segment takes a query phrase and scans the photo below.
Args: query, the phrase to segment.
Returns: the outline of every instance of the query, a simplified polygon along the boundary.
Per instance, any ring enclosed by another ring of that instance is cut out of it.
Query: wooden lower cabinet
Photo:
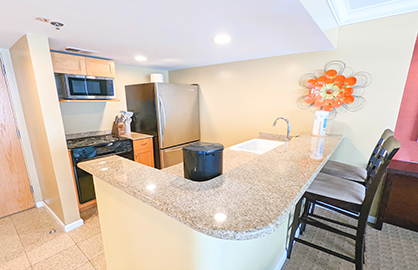
[[[418,163],[405,162],[405,161],[392,160],[387,171],[386,180],[384,186],[377,224],[379,229],[383,222],[415,231],[418,231],[418,169]]]
[[[152,138],[147,138],[145,139],[141,139],[133,141],[134,155],[134,160],[139,163],[152,167],[154,167],[154,160],[153,145]]]

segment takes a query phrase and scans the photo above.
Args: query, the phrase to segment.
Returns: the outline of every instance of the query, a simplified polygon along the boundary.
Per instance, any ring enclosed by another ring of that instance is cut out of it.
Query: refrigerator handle
[[[166,117],[164,107],[162,100],[160,96],[158,96],[159,105],[162,119],[162,132],[161,130],[162,135],[162,139],[163,141],[164,132],[166,124]]]
[[[181,150],[183,149],[184,145],[180,146],[168,149],[169,150],[165,150],[165,152],[171,152]]]

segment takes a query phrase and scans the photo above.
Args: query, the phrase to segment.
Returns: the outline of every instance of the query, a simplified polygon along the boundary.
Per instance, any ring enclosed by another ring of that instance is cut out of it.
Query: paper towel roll
[[[314,124],[313,126],[312,135],[317,136],[325,136],[326,134],[326,130],[329,112],[320,110],[318,111],[316,111],[315,116]]]

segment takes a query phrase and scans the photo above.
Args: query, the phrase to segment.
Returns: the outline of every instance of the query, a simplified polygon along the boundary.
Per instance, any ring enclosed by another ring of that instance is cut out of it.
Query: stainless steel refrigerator
[[[160,169],[165,168],[183,161],[182,148],[189,144],[200,140],[199,106],[198,85],[190,85],[166,83],[146,83],[141,84],[125,86],[127,105],[127,110],[134,113],[131,129],[136,132],[153,135],[154,149],[155,167]]]

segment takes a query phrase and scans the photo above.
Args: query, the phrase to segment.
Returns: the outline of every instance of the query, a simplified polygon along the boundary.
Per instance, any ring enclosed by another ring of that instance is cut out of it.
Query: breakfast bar
[[[109,269],[197,269],[201,270],[218,269],[279,269],[286,258],[286,241],[294,207],[310,184],[342,140],[342,135],[328,135],[324,137],[315,137],[308,134],[303,134],[261,155],[248,152],[225,149],[223,155],[223,174],[210,180],[202,182],[191,181],[182,177],[182,165],[180,164],[161,170],[155,169],[117,156],[113,156],[79,163],[79,167],[93,175],[100,219],[106,260]],[[262,134],[265,139],[280,139],[277,135]]]

